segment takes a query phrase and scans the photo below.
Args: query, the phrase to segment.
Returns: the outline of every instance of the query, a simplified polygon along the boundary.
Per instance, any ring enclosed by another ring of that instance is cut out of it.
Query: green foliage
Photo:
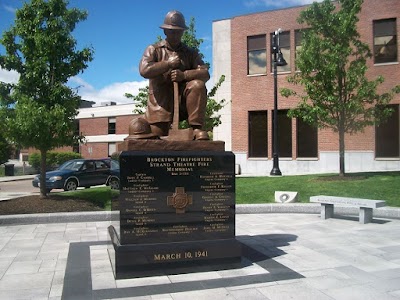
[[[214,127],[216,127],[221,124],[220,116],[217,112],[222,109],[226,103],[225,99],[218,101],[214,99],[216,93],[218,89],[225,80],[225,76],[223,74],[218,81],[207,95],[207,103],[205,117],[205,130],[212,131]],[[188,46],[197,50],[202,58],[204,59],[204,55],[199,51],[199,49],[204,40],[200,38],[196,38],[195,21],[194,17],[191,17],[188,28],[184,33],[182,37],[182,42]],[[143,88],[139,88],[139,91],[137,95],[133,95],[129,93],[125,93],[124,96],[130,99],[132,99],[135,104],[134,113],[139,114],[144,114],[146,111],[149,92],[149,87],[147,86]],[[188,128],[189,126],[187,120],[180,121],[179,128]],[[159,35],[156,40],[161,41],[162,39]],[[207,62],[204,63],[209,67],[211,65]]]
[[[362,131],[367,126],[377,124],[387,118],[393,112],[384,105],[389,103],[397,89],[381,94],[377,94],[377,87],[384,81],[381,76],[369,82],[366,76],[367,66],[366,61],[372,56],[368,44],[360,42],[360,36],[357,30],[358,14],[361,10],[363,0],[341,0],[337,1],[339,9],[335,8],[335,3],[329,0],[325,0],[321,3],[315,2],[307,9],[300,13],[299,23],[306,25],[307,29],[303,31],[301,47],[296,57],[296,65],[300,72],[288,77],[288,81],[295,85],[301,85],[305,91],[301,93],[286,88],[281,90],[281,95],[287,97],[295,96],[301,99],[297,107],[289,111],[289,116],[301,118],[306,122],[320,128],[329,128],[339,133],[340,174],[344,175],[344,137],[345,133],[351,134]]]
[[[40,153],[33,153],[29,155],[28,160],[29,165],[36,169],[38,169],[40,168],[41,158]]]
[[[204,60],[204,56],[200,51],[200,47],[204,40],[196,37],[195,21],[195,17],[191,17],[189,23],[188,28],[184,33],[182,37],[182,42],[188,46],[192,48],[197,50],[199,53],[201,58]],[[210,65],[208,62],[207,62],[205,62],[209,69]]]
[[[146,110],[147,106],[148,97],[149,93],[149,86],[147,86],[143,88],[139,88],[139,92],[137,95],[133,95],[129,93],[125,93],[125,97],[132,99],[135,105],[134,111],[133,112],[137,114],[144,114]]]
[[[205,126],[205,130],[210,131],[212,131],[214,127],[218,127],[221,123],[220,116],[218,113],[225,105],[227,100],[223,99],[219,101],[218,101],[214,99],[216,93],[218,89],[222,84],[225,80],[225,76],[223,74],[218,81],[207,95],[207,102],[205,118],[206,119]]]
[[[92,203],[105,210],[111,210],[111,204],[112,198],[115,198],[119,193],[119,191],[111,190],[110,187],[97,187],[88,189],[80,190],[65,192],[57,194],[58,197],[63,198],[76,198],[84,200]]]
[[[55,152],[51,151],[53,152],[48,152],[46,156],[46,165],[49,169],[53,169],[58,166],[69,160],[81,158],[83,157],[78,153],[72,152]],[[41,160],[41,154],[39,153],[33,153],[29,155],[28,160],[29,163],[33,168],[38,169],[40,168]]]
[[[0,133],[0,165],[1,165],[7,162],[11,155],[12,148],[10,144],[6,138]]]
[[[119,161],[120,153],[122,152],[115,152],[111,154],[111,159],[118,161]]]
[[[60,165],[67,161],[74,159],[77,159],[82,158],[81,154],[74,152],[50,152],[48,153],[53,153],[55,154],[55,158],[54,161],[55,165]]]
[[[93,49],[87,48],[76,50],[77,43],[71,33],[78,22],[86,19],[87,13],[76,8],[68,9],[66,0],[32,0],[23,5],[16,13],[15,23],[8,31],[4,31],[0,43],[4,45],[7,55],[0,55],[0,65],[3,69],[16,71],[21,75],[17,84],[7,84],[0,82],[0,107],[2,111],[0,117],[4,118],[6,136],[18,145],[26,148],[33,147],[39,150],[45,156],[48,151],[58,147],[71,145],[82,137],[74,137],[75,125],[75,119],[79,105],[80,97],[66,85],[69,78],[78,74],[87,67],[93,56]],[[41,168],[43,174],[46,168],[44,159]],[[41,192],[45,196],[45,186],[43,181]]]

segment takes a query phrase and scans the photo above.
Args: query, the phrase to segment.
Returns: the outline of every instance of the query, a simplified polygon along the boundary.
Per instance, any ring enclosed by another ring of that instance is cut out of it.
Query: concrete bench
[[[373,218],[373,209],[386,206],[385,201],[381,200],[374,200],[354,198],[344,197],[339,197],[319,195],[310,197],[310,202],[321,203],[321,219],[326,219],[333,218],[334,214],[334,205],[346,205],[359,207],[359,223],[364,224],[371,222]]]

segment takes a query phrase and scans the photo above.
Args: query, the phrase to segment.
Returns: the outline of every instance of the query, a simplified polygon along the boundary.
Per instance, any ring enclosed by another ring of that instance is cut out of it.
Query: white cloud
[[[78,76],[74,76],[69,81],[69,87],[77,89],[79,95],[85,100],[93,101],[97,104],[104,102],[114,101],[120,104],[128,103],[132,103],[132,100],[125,97],[124,94],[129,93],[135,95],[139,92],[139,88],[142,88],[148,85],[148,80],[129,82],[117,82],[104,87],[99,90],[97,90],[91,85]],[[17,83],[19,78],[19,74],[15,71],[8,71],[4,69],[0,68],[0,81],[7,83]]]
[[[314,2],[322,2],[322,0],[283,0],[279,1],[273,0],[245,0],[244,2],[245,6],[249,7],[253,7],[262,6],[270,8],[270,7],[277,8],[297,6],[310,4]]]
[[[2,5],[5,10],[11,13],[15,13],[17,9],[11,6],[7,5]]]
[[[19,74],[15,71],[10,71],[3,69],[0,66],[0,81],[7,83],[17,83],[19,78]]]
[[[70,79],[69,84],[72,87],[78,87],[78,93],[82,98],[82,99],[96,102],[96,104],[101,104],[101,102],[106,102],[113,101],[119,104],[132,103],[132,100],[125,97],[124,94],[129,93],[135,95],[139,92],[139,88],[142,88],[148,85],[148,80],[141,81],[125,82],[116,82],[97,90],[91,85],[83,80],[82,78],[75,76]]]

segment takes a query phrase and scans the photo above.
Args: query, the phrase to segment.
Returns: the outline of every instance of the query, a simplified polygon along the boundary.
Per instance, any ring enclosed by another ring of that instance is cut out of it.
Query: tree
[[[207,95],[207,103],[205,115],[205,130],[211,132],[213,128],[221,124],[220,118],[222,117],[217,112],[225,106],[226,100],[224,99],[218,101],[213,98],[215,95],[218,89],[225,80],[225,76],[223,74],[218,81]],[[149,87],[147,86],[143,88],[139,88],[139,93],[135,95],[129,93],[125,93],[125,97],[132,99],[135,104],[135,108],[133,112],[139,114],[144,114],[146,110],[147,106],[148,97],[149,91]],[[191,17],[188,28],[184,33],[182,37],[182,42],[188,46],[198,50],[199,51],[200,45],[203,43],[203,39],[196,39],[195,21],[194,17]],[[180,121],[179,128],[189,128],[188,120]],[[159,35],[156,40],[160,41],[163,39]],[[204,55],[200,52],[199,52],[201,57],[204,59]],[[205,62],[208,67],[211,65],[207,62]]]
[[[360,41],[360,36],[357,30],[358,14],[361,10],[363,0],[338,0],[338,9],[331,0],[325,0],[321,3],[314,2],[308,9],[301,12],[297,22],[305,24],[307,29],[303,31],[301,47],[296,57],[296,65],[300,72],[288,77],[289,82],[303,87],[304,92],[298,92],[291,89],[281,89],[281,94],[286,97],[295,96],[301,98],[297,107],[289,111],[289,116],[297,117],[310,124],[320,128],[329,128],[338,133],[339,143],[339,155],[340,175],[345,176],[345,133],[352,134],[363,131],[364,127],[373,125],[383,121],[392,113],[386,106],[396,93],[400,92],[400,85],[383,94],[377,94],[377,88],[384,80],[382,76],[370,81],[366,77],[367,66],[366,61],[372,56],[368,45]]]
[[[12,149],[10,144],[4,136],[0,133],[0,165],[1,165],[7,162],[11,155],[11,153]]]
[[[75,127],[75,118],[79,107],[80,97],[66,85],[69,78],[78,74],[87,67],[88,62],[92,61],[93,53],[92,48],[85,48],[79,51],[75,49],[77,42],[71,34],[78,22],[86,19],[87,13],[75,8],[67,9],[68,2],[64,0],[31,0],[30,4],[26,2],[21,9],[17,10],[15,23],[9,30],[4,32],[0,41],[5,47],[6,55],[0,55],[0,66],[4,69],[17,71],[20,75],[19,81],[15,84],[0,83],[1,109],[7,136],[17,144],[23,147],[33,147],[39,150],[41,154],[41,196],[46,198],[45,177],[47,152],[58,147],[71,145],[79,138],[74,135]]]

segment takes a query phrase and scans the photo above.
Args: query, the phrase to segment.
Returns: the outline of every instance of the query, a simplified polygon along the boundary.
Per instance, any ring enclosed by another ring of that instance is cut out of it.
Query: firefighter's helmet
[[[174,10],[169,12],[168,12],[164,20],[164,24],[161,25],[160,28],[165,29],[181,30],[185,30],[189,28],[185,25],[185,19],[182,13],[178,11]]]
[[[143,118],[141,117],[133,119],[130,123],[129,128],[129,138],[138,139],[145,139],[154,138],[158,137],[151,131],[151,128],[148,122]]]

